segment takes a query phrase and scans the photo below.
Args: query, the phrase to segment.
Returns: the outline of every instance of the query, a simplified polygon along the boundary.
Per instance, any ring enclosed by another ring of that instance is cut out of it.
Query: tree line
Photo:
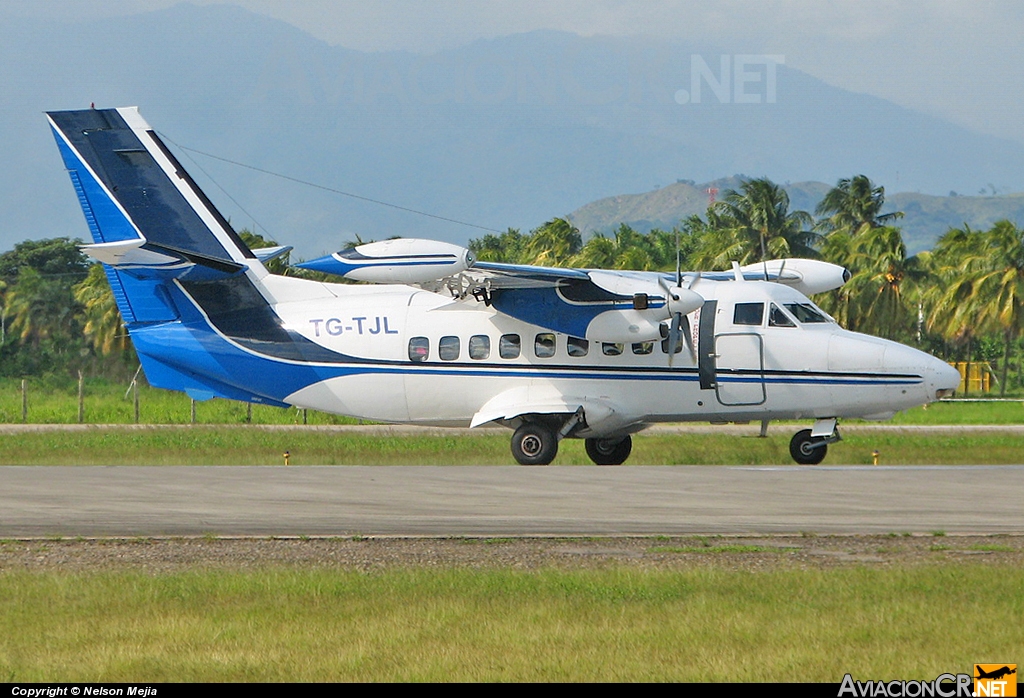
[[[671,271],[679,261],[684,270],[727,270],[733,261],[746,264],[782,257],[818,258],[847,267],[853,276],[845,286],[813,299],[844,327],[917,346],[948,360],[986,360],[996,364],[1000,390],[1024,388],[1022,356],[1024,328],[1024,232],[1010,221],[999,221],[987,230],[975,230],[966,225],[946,231],[932,250],[909,256],[898,224],[901,212],[884,213],[884,189],[862,174],[838,181],[812,213],[792,209],[785,189],[766,178],[746,180],[737,190],[728,190],[700,216],[690,216],[670,230],[653,229],[643,234],[624,223],[611,233],[586,236],[567,218],[555,218],[527,233],[513,229],[471,240],[469,246],[479,260],[548,266]],[[0,256],[0,375],[19,376],[87,370],[94,374],[118,375],[138,365],[100,264],[90,264],[77,248],[78,240],[60,238],[22,242]],[[253,248],[277,244],[245,230],[241,236]],[[277,260],[273,272],[297,273]]]

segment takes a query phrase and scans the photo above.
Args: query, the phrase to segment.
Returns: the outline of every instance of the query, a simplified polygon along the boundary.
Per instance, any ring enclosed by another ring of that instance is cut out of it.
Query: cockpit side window
[[[808,303],[786,303],[784,305],[787,310],[794,315],[799,322],[804,323],[826,323],[830,321],[826,317],[812,305]]]
[[[769,318],[769,327],[794,327],[797,325],[773,302],[770,307]]]
[[[764,312],[764,303],[736,303],[734,311],[734,318],[733,323],[737,325],[754,325],[759,326],[762,324]]]

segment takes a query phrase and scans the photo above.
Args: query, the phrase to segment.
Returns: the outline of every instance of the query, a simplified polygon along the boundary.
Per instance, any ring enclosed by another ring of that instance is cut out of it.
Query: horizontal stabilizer
[[[288,244],[283,246],[278,246],[254,249],[252,252],[260,262],[265,264],[268,262],[281,257],[289,253],[294,248]]]
[[[126,240],[84,245],[80,248],[83,253],[98,261],[111,266],[127,270],[133,267],[159,268],[164,267],[183,266],[184,260],[179,256],[172,256],[144,248],[146,241],[141,238]]]
[[[159,279],[182,278],[194,281],[214,279],[232,275],[246,268],[242,264],[169,247],[150,243],[141,238],[81,246],[83,252],[94,259],[140,279]]]

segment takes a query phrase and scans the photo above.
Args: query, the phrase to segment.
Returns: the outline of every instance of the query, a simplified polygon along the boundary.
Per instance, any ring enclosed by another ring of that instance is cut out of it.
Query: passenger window
[[[445,336],[440,339],[439,346],[439,356],[442,361],[454,361],[458,359],[460,354],[460,339],[456,336]]]
[[[555,335],[552,333],[542,333],[535,336],[535,355],[540,358],[548,358],[554,356],[555,352]]]
[[[499,343],[499,356],[503,359],[514,359],[519,358],[521,351],[521,337],[517,334],[506,334],[501,336]]]
[[[602,345],[602,351],[605,356],[618,356],[622,354],[624,346],[622,343],[612,343],[604,342]]]
[[[632,343],[632,353],[635,355],[650,355],[653,351],[654,343],[651,342]]]
[[[769,326],[774,327],[796,327],[795,323],[776,305],[773,302],[770,307],[769,320]]]
[[[736,303],[734,311],[734,324],[739,325],[752,325],[761,326],[763,318],[764,303]]]
[[[410,361],[423,362],[427,360],[429,356],[429,340],[425,337],[412,337],[409,342],[408,354]]]
[[[568,337],[567,342],[567,352],[570,357],[584,357],[588,354],[589,346],[589,340],[572,337]]]
[[[470,358],[474,360],[485,360],[489,358],[490,352],[490,338],[486,335],[475,335],[470,337],[468,346]]]

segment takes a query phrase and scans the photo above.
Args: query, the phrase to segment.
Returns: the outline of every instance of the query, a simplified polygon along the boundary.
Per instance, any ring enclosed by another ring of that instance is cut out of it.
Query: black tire
[[[806,465],[815,465],[822,462],[827,452],[827,444],[821,443],[821,438],[815,438],[811,436],[811,430],[806,429],[798,432],[792,437],[790,444],[790,453],[796,463]]]
[[[522,465],[547,465],[551,463],[557,454],[558,445],[556,435],[543,425],[536,423],[525,423],[514,432],[511,444],[512,453],[517,462]]]
[[[627,436],[620,440],[591,438],[585,440],[585,448],[588,455],[593,462],[598,465],[619,465],[625,462],[631,453],[631,437]]]

